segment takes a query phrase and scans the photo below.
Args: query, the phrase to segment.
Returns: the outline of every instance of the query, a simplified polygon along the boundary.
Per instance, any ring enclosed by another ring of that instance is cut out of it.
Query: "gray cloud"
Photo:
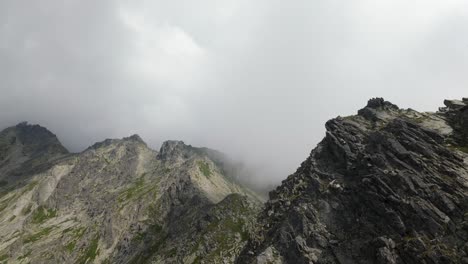
[[[46,0],[40,1],[7,0],[0,2],[0,127],[5,127],[23,120],[41,124],[54,131],[70,150],[79,151],[95,142],[108,137],[121,137],[138,132],[155,149],[166,139],[181,139],[191,144],[219,149],[237,158],[243,159],[258,170],[257,180],[276,182],[293,172],[324,134],[323,124],[328,118],[355,113],[370,97],[381,96],[403,107],[410,107],[420,110],[436,110],[443,98],[459,98],[467,95],[468,69],[468,3],[459,0],[437,1],[325,1],[233,0],[177,1],[109,1]]]

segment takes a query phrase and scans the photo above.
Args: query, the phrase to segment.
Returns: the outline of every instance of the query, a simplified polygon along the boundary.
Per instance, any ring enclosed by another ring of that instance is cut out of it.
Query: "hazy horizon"
[[[421,111],[436,111],[445,98],[459,99],[468,96],[468,2],[455,0],[443,1],[325,1],[235,1],[231,0],[191,2],[187,1],[105,1],[48,0],[37,2],[18,0],[8,0],[0,2],[0,68],[1,72],[0,127],[4,128],[25,121],[44,126],[53,132],[70,151],[78,152],[98,141],[138,134],[156,151],[164,140],[181,140],[190,145],[216,149],[244,162],[256,171],[257,183],[277,183],[295,170],[324,136],[324,123],[330,118],[355,114],[371,97],[382,97],[403,108],[411,108]]]

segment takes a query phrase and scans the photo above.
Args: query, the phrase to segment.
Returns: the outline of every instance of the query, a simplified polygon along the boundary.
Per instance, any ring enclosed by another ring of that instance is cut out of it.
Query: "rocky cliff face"
[[[259,211],[260,201],[254,193],[243,187],[224,172],[221,155],[216,151],[191,147],[179,141],[165,142],[159,152],[151,150],[138,135],[122,139],[111,139],[95,144],[79,154],[69,154],[60,144],[54,135],[42,127],[21,124],[0,133],[0,153],[2,157],[0,167],[0,179],[6,182],[0,189],[0,263],[214,263],[233,262],[246,242],[255,222],[255,214]]]
[[[436,113],[420,113],[410,109],[405,110],[379,98],[372,100],[354,116],[334,118],[326,123],[326,136],[295,173],[284,180],[280,187],[270,193],[270,198],[259,218],[259,225],[255,237],[249,241],[236,263],[468,263],[468,99],[445,101],[446,106]]]

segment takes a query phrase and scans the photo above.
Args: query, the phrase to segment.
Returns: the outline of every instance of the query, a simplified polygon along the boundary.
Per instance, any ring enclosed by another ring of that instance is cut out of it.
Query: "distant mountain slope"
[[[462,101],[445,100],[446,106],[436,113],[420,113],[410,109],[404,110],[380,98],[369,100],[367,107],[359,110],[358,115],[333,119],[326,123],[326,136],[311,153],[296,172],[283,181],[282,185],[270,193],[270,199],[260,217],[258,230],[238,258],[237,263],[393,263],[468,263],[468,98]]]
[[[215,151],[191,147],[179,141],[164,142],[159,152],[151,150],[138,135],[122,139],[109,139],[95,144],[80,154],[68,154],[52,134],[39,126],[21,124],[13,128],[7,129],[0,134],[5,143],[4,151],[7,162],[0,169],[7,171],[20,170],[25,176],[23,185],[1,187],[0,204],[0,263],[213,263],[232,262],[246,242],[254,224],[261,202],[255,194],[223,173],[219,157],[214,158]],[[26,161],[34,163],[28,170],[22,171]],[[38,170],[33,170],[45,162],[47,166]],[[24,138],[23,131],[27,132]]]
[[[8,128],[0,132],[0,186],[20,184],[22,180],[33,172],[47,167],[52,161],[69,153],[62,145],[57,138],[57,137],[45,128],[38,125],[29,125],[24,122],[12,127]]]

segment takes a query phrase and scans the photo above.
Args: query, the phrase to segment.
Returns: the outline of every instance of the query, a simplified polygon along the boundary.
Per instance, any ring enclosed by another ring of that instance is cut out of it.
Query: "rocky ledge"
[[[445,100],[446,107],[435,113],[422,113],[409,109],[402,109],[380,98],[370,99],[365,108],[358,111],[358,115],[332,119],[326,123],[326,136],[311,153],[296,172],[283,181],[282,185],[270,193],[270,199],[260,217],[258,230],[238,258],[237,263],[468,263],[468,149],[467,145],[468,117],[468,100]]]

